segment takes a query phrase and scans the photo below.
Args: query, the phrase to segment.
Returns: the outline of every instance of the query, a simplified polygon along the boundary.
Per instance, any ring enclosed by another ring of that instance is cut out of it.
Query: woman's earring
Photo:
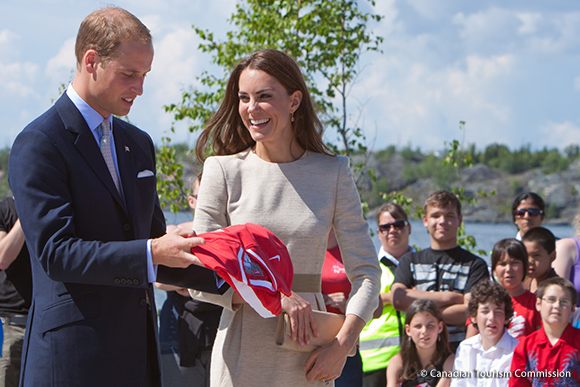
[[[439,333],[437,341],[439,341],[440,343],[441,339],[441,335]]]
[[[294,112],[291,112],[291,116],[290,119],[292,123],[295,122]]]

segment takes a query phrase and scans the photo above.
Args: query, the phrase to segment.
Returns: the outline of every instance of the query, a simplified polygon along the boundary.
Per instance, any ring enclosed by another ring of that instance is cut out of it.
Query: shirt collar
[[[100,125],[103,120],[103,118],[98,112],[82,99],[74,89],[72,83],[70,83],[66,91],[67,95],[79,111],[85,120],[90,130],[93,131]],[[107,118],[111,124],[110,127],[112,132],[113,128],[112,115],[110,115]]]
[[[381,245],[378,256],[380,261],[383,257],[384,257],[388,259],[393,262],[397,267],[399,263],[399,260],[397,259],[392,255],[384,250],[383,246]],[[415,249],[411,246],[409,246],[409,248],[407,252],[415,252]]]
[[[512,352],[514,348],[511,344],[511,339],[515,340],[509,333],[507,329],[504,329],[504,332],[500,340],[493,346],[487,350],[488,352],[500,349],[505,351]],[[477,339],[473,345],[473,347],[477,349],[482,352],[486,352],[482,344],[481,334],[477,334]]]

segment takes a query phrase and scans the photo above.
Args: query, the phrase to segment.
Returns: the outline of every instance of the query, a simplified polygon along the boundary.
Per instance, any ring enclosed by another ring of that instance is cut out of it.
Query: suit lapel
[[[74,144],[78,151],[98,178],[103,183],[120,206],[124,208],[123,200],[118,192],[96,141],[85,120],[72,102],[65,93],[59,99],[56,104],[57,110],[67,130],[75,134],[76,138]]]
[[[137,172],[134,157],[134,150],[137,150],[135,145],[123,130],[122,121],[118,119],[114,119],[114,136],[117,159],[119,170],[127,211],[130,219],[135,219],[134,215],[135,211],[135,194],[137,179]]]

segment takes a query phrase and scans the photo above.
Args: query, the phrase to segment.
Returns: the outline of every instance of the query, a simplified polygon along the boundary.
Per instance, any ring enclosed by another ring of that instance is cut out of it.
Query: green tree
[[[348,94],[358,75],[360,58],[364,51],[377,51],[383,39],[376,36],[367,28],[370,21],[379,21],[382,17],[361,11],[357,1],[347,0],[247,0],[236,5],[236,11],[228,21],[236,28],[228,33],[226,41],[218,41],[212,32],[194,27],[202,42],[199,47],[201,51],[212,55],[212,61],[221,70],[219,74],[205,72],[197,79],[202,86],[183,93],[181,102],[165,106],[166,111],[173,112],[176,120],[189,119],[192,132],[204,127],[223,97],[226,83],[232,69],[239,60],[257,49],[264,48],[280,49],[296,59],[303,71],[314,100],[320,109],[322,121],[327,129],[332,128],[337,134],[340,146],[330,145],[336,150],[348,156],[356,151],[366,153],[365,141],[362,130],[349,113]],[[356,165],[359,171],[365,171],[365,159]],[[375,4],[374,0],[368,0],[371,6]],[[374,178],[371,171],[367,176]]]

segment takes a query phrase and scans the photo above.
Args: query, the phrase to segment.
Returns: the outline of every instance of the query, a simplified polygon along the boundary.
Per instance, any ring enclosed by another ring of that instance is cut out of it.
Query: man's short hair
[[[578,295],[577,291],[572,282],[564,278],[560,277],[551,277],[541,282],[538,287],[536,294],[537,298],[541,299],[543,298],[548,287],[553,285],[561,287],[565,292],[567,292],[571,299],[572,305],[576,305],[578,302]]]
[[[555,251],[556,239],[551,231],[543,227],[534,227],[527,231],[522,237],[522,242],[535,242],[544,248],[548,254],[550,254]]]
[[[506,327],[509,323],[509,321],[513,315],[513,307],[512,300],[506,289],[496,282],[493,282],[487,279],[481,280],[470,289],[471,297],[469,301],[467,311],[469,316],[473,318],[477,316],[479,305],[488,302],[492,302],[499,306],[503,304],[505,312],[505,319]],[[477,323],[472,319],[472,323],[477,327]]]
[[[379,225],[381,216],[384,212],[388,212],[394,219],[399,220],[403,220],[408,221],[407,213],[405,211],[400,205],[390,202],[389,202],[380,207],[380,208],[376,215],[376,220],[377,226]]]
[[[494,245],[491,256],[491,262],[492,272],[494,271],[502,257],[504,253],[507,253],[509,257],[521,261],[523,265],[523,276],[522,280],[526,277],[528,270],[529,263],[527,250],[524,244],[520,241],[514,238],[507,238],[499,241]]]
[[[440,208],[449,207],[454,207],[456,210],[458,216],[461,216],[461,203],[455,194],[449,191],[444,190],[440,190],[431,194],[425,201],[424,209],[424,213],[426,216],[429,207],[436,207]]]
[[[525,192],[521,193],[515,197],[512,203],[512,212],[511,210],[513,222],[516,220],[515,215],[515,210],[517,209],[521,202],[529,198],[535,206],[536,205],[541,211],[545,212],[545,203],[543,199],[537,194],[533,192]]]
[[[121,8],[113,6],[109,6],[90,13],[82,22],[78,31],[75,46],[75,54],[77,62],[77,66],[81,64],[83,57],[87,50],[94,49],[103,63],[106,63],[117,56],[117,49],[120,44],[126,41],[132,40],[144,43],[150,43],[152,39],[149,29],[135,16],[129,12]]]

